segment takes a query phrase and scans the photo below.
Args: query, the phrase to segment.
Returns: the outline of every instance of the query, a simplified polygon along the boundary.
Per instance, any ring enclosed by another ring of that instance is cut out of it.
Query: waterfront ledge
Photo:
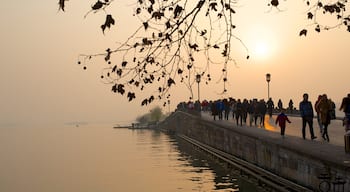
[[[191,114],[181,111],[176,111],[157,125],[157,128],[173,133],[184,135],[190,138],[236,157],[270,172],[307,188],[313,191],[320,191],[320,185],[324,187],[329,184],[330,191],[350,191],[350,155],[345,152],[344,147],[332,145],[327,143],[301,139],[297,137],[289,136],[283,139],[278,132],[270,132],[260,128],[252,127],[229,125],[223,121],[209,121],[201,118],[200,115]]]

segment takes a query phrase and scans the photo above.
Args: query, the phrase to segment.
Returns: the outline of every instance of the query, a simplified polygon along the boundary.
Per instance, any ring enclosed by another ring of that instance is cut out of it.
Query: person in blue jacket
[[[300,114],[302,118],[302,135],[304,140],[305,138],[305,132],[306,124],[308,124],[310,132],[311,138],[313,140],[317,138],[314,134],[313,127],[313,120],[314,116],[313,107],[311,103],[308,99],[309,97],[307,93],[304,93],[303,95],[303,99],[300,103],[299,106]]]

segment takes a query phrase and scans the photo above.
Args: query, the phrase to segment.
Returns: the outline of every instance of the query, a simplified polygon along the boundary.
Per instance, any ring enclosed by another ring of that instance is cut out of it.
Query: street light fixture
[[[170,102],[169,98],[167,102],[168,104],[168,113],[170,116]]]
[[[268,73],[266,75],[266,80],[268,84],[268,99],[270,99],[270,91],[269,84],[271,80],[271,75],[272,74]]]
[[[196,76],[196,81],[198,85],[198,100],[200,103],[200,91],[199,84],[201,80],[201,76],[202,75],[198,74]]]

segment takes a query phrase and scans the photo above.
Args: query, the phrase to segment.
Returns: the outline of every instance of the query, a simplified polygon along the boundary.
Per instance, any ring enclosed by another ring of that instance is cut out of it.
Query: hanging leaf
[[[141,106],[147,105],[148,103],[148,99],[144,99],[141,103]]]
[[[150,15],[153,11],[153,6],[152,5],[149,7],[148,8],[147,10],[148,12]]]
[[[143,25],[145,29],[146,31],[149,25],[148,24],[148,23],[149,22],[143,22]]]
[[[123,66],[121,67],[125,67],[126,66],[128,62],[127,61],[123,61],[121,65]]]
[[[117,91],[117,84],[116,84],[112,86],[112,90],[115,94]]]
[[[105,51],[107,52],[105,59],[105,61],[109,61],[110,60],[111,50],[109,48]]]
[[[137,8],[136,11],[137,14],[140,14],[141,12],[141,8]]]
[[[308,12],[307,16],[308,14],[308,19],[312,19],[313,18],[313,14],[311,12]]]
[[[169,29],[171,26],[170,21],[167,21],[165,24],[167,29]]]
[[[277,0],[271,0],[271,5],[277,7],[279,5],[279,1]]]
[[[104,32],[107,27],[110,28],[112,24],[113,26],[115,24],[115,20],[113,19],[112,15],[108,14],[106,17],[106,19],[105,23],[101,26],[103,32],[104,34]]]
[[[116,72],[118,76],[121,76],[123,71],[121,70],[123,69],[118,69]]]
[[[129,102],[136,98],[135,93],[128,92],[127,96],[129,101]]]
[[[150,103],[154,101],[154,96],[153,95],[148,99],[148,103]]]
[[[318,24],[315,28],[315,31],[320,32],[321,30],[319,25]]]
[[[302,35],[306,36],[307,35],[307,31],[308,30],[304,29],[300,31],[299,36],[303,36]]]
[[[157,11],[159,12],[153,12],[152,17],[153,18],[155,18],[155,20],[160,20],[163,15],[164,17],[164,13]]]
[[[116,64],[112,69],[112,72],[115,72],[117,68]]]
[[[192,49],[196,51],[198,51],[198,45],[196,43],[191,45],[189,42],[188,46]]]
[[[105,3],[101,2],[102,1],[97,1],[92,7],[93,10],[97,10],[101,8],[102,8]]]
[[[177,5],[174,12],[174,18],[177,18],[183,10],[183,8],[181,6]]]
[[[117,86],[117,92],[121,94],[122,96],[125,92],[124,85],[120,84]]]
[[[215,2],[213,2],[209,4],[209,6],[211,9],[212,10],[217,11],[217,3]]]
[[[168,81],[168,87],[169,87],[173,84],[175,84],[175,81],[171,78],[169,78]]]

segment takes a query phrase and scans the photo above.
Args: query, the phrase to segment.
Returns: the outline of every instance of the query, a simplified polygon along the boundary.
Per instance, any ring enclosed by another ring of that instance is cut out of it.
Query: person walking
[[[288,107],[290,114],[293,114],[294,108],[294,103],[291,98],[288,105]]]
[[[320,130],[321,135],[323,132],[323,126],[321,121],[320,114],[319,110],[318,105],[322,97],[322,95],[319,95],[318,98],[315,103],[314,107],[316,112],[317,122],[319,126]]]
[[[271,97],[270,97],[267,102],[266,105],[267,103],[267,109],[270,119],[272,116],[272,115],[274,107],[274,102],[273,102]]]
[[[312,141],[313,140],[317,138],[314,134],[313,127],[313,118],[314,116],[313,107],[311,103],[308,99],[309,97],[307,93],[304,93],[303,95],[303,99],[300,103],[299,106],[300,114],[302,118],[302,135],[304,140],[305,138],[305,132],[306,124],[308,124],[311,137]]]
[[[242,104],[243,105],[240,99],[238,99],[236,103],[236,110],[235,108],[236,112],[235,116],[236,118],[236,123],[237,125],[241,125],[242,126],[243,117],[242,116],[243,108]]]
[[[230,104],[228,99],[224,99],[223,101],[224,107],[224,118],[225,120],[229,120],[229,114],[231,109]]]
[[[214,122],[216,119],[216,117],[218,114],[217,104],[215,104],[219,101],[215,101],[211,102],[210,100],[211,106],[211,113],[213,117]]]
[[[319,108],[320,119],[323,126],[323,129],[322,138],[328,142],[329,142],[328,130],[328,126],[330,123],[331,118],[331,114],[332,106],[330,100],[328,99],[326,94],[323,94],[320,100],[317,105],[318,110]]]
[[[283,109],[283,104],[280,98],[278,101],[278,109],[281,110]]]
[[[262,99],[258,102],[257,109],[258,107],[258,112],[260,121],[260,125],[261,127],[265,127],[265,116],[267,111],[266,102]]]
[[[340,106],[339,110],[344,112],[345,118],[344,116],[343,125],[345,126],[345,130],[346,132],[350,130],[350,93],[346,96],[348,97],[344,97],[342,100],[341,106]]]
[[[276,119],[275,124],[278,124],[281,130],[281,135],[284,139],[286,124],[286,122],[291,123],[291,122],[288,118],[286,114],[283,112],[286,111],[282,109],[282,110],[279,115],[278,115]]]
[[[255,103],[255,102],[254,100],[250,100],[249,103],[248,109],[249,119],[249,126],[253,126],[252,125],[254,118]]]
[[[222,120],[223,118],[224,104],[222,100],[220,99],[218,99],[216,103],[216,108],[218,112],[218,116],[219,120]]]

